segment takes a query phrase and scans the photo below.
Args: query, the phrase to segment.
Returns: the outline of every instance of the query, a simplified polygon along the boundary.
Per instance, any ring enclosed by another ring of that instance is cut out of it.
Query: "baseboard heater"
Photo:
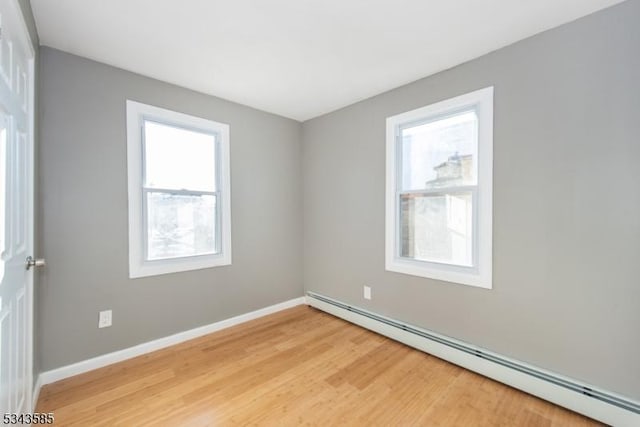
[[[415,348],[531,394],[613,426],[640,426],[640,404],[622,396],[610,393],[519,361],[500,355],[436,333],[391,319],[312,292],[307,292],[307,304]]]

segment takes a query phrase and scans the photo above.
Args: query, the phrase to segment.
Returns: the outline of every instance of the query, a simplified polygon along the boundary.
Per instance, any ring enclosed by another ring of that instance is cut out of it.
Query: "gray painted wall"
[[[48,370],[248,312],[303,295],[302,266],[301,126],[298,122],[191,91],[55,50],[42,47],[40,59],[40,126],[41,133],[40,186],[41,208],[44,212],[40,236],[41,254],[48,260],[40,281],[38,331],[42,370]],[[232,232],[233,266],[129,280],[128,273],[127,171],[126,166],[125,107],[126,98],[230,124],[231,137]],[[98,311],[113,309],[113,327],[97,329]]]
[[[303,124],[304,216],[304,282],[307,289],[474,344],[639,400],[640,396],[640,262],[640,140],[640,1],[633,0],[523,41],[467,63]],[[385,118],[489,85],[495,86],[493,290],[485,290],[384,271]],[[368,302],[361,297],[363,284],[372,285],[373,299]]]

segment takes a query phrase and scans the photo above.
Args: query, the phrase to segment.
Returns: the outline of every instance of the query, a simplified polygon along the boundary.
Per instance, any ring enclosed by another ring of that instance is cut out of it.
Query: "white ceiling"
[[[138,73],[301,121],[323,114],[464,62],[537,33],[622,1],[619,0],[286,0],[31,0],[41,44]]]

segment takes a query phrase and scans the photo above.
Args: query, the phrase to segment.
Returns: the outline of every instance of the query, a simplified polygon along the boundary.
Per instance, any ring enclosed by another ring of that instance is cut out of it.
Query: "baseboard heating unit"
[[[451,338],[370,312],[312,292],[307,292],[306,303],[311,306],[415,348],[490,378],[607,424],[615,426],[640,426],[640,403],[629,399],[559,375]]]

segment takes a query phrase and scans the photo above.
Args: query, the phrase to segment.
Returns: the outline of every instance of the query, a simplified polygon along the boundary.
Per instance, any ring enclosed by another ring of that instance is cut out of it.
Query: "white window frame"
[[[492,289],[492,223],[493,131],[493,86],[476,91],[387,118],[386,123],[386,205],[385,228],[385,268],[389,271],[489,289]],[[473,246],[473,265],[469,267],[400,257],[400,179],[401,159],[400,142],[401,128],[409,124],[438,120],[450,115],[474,107],[478,118],[478,129],[477,190],[473,206],[474,241]]]
[[[133,101],[127,99],[126,104],[127,138],[128,189],[129,253],[129,277],[134,278],[231,265],[231,225],[229,125]],[[144,190],[143,186],[144,166],[144,137],[143,127],[146,120],[180,128],[184,128],[214,135],[216,141],[217,193],[218,225],[219,237],[216,242],[218,250],[216,254],[199,255],[155,260],[145,260],[146,244]]]

